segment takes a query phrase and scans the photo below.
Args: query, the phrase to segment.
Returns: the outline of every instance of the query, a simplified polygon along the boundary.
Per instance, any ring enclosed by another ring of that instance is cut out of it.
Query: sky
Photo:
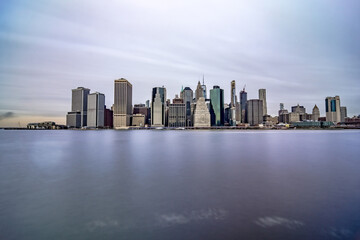
[[[92,92],[104,92],[108,108],[113,104],[114,79],[127,78],[133,84],[133,104],[142,103],[151,98],[152,87],[163,86],[167,87],[167,99],[173,99],[186,85],[194,90],[204,74],[208,91],[216,84],[225,90],[225,102],[230,102],[230,82],[235,79],[237,96],[245,84],[249,99],[258,99],[258,88],[267,89],[268,114],[277,115],[280,103],[284,103],[286,110],[297,104],[304,105],[309,114],[316,103],[319,108],[321,115],[325,117],[324,100],[327,96],[340,95],[341,106],[346,106],[349,116],[360,115],[360,0],[275,0],[229,0],[215,1],[185,0],[181,1],[161,0],[96,1],[92,0],[2,0],[0,4],[0,127],[11,126],[26,126],[27,122],[52,121],[65,125],[66,113],[71,110],[71,90],[80,86],[90,88]]]

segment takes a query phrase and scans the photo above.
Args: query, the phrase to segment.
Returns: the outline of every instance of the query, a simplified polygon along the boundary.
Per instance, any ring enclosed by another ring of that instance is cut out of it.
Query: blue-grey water
[[[353,130],[283,131],[117,131],[110,130],[96,131],[2,131],[0,133],[0,239],[10,240],[15,239],[151,239],[343,239],[360,239],[360,131]]]

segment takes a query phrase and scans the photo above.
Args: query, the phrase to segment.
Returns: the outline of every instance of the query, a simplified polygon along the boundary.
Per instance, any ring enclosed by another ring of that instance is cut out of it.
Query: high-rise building
[[[169,105],[168,125],[170,127],[185,127],[186,125],[186,106],[182,98],[178,98],[178,96],[177,96],[173,99],[173,103]]]
[[[211,108],[210,106],[211,112],[211,125],[214,126],[223,126],[224,124],[224,91],[222,88],[221,90],[219,86],[214,86],[210,91],[210,102]]]
[[[71,112],[68,112],[67,117],[67,126],[69,127],[73,127],[78,128],[87,126],[87,119],[88,97],[89,92],[90,94],[90,89],[88,89],[83,87],[79,87],[76,89],[72,89],[72,105]]]
[[[319,117],[320,117],[320,113],[319,109],[316,104],[315,105],[312,111],[312,120],[314,121],[318,121]]]
[[[336,123],[341,121],[340,102],[340,97],[338,96],[334,96],[336,97],[326,97],[325,102],[326,117],[326,121],[328,121]]]
[[[186,107],[186,126],[192,126],[192,116],[191,105],[193,102],[193,92],[191,88],[187,87],[186,87],[181,91],[181,95],[180,96],[183,100]]]
[[[146,107],[149,108],[150,108],[150,101],[148,100],[146,100]]]
[[[125,128],[131,125],[132,107],[132,84],[127,80],[123,78],[119,79],[114,81],[114,96],[113,115],[114,113],[113,122],[114,128]]]
[[[104,127],[109,128],[113,128],[113,111],[111,109],[107,109],[105,105],[104,114]]]
[[[341,106],[340,108],[341,122],[345,122],[345,118],[347,118],[347,108],[345,106]]]
[[[164,87],[154,87],[152,91],[151,115],[151,125],[157,127],[164,127],[166,124],[166,88]]]
[[[304,106],[300,106],[299,104],[296,106],[292,106],[291,108],[291,112],[295,113],[304,114],[306,113],[306,110]]]
[[[267,115],[267,109],[266,94],[266,89],[259,89],[259,99],[263,101],[263,114],[264,116]]]
[[[204,97],[201,97],[197,100],[194,112],[194,127],[210,127],[211,125],[211,119],[209,110],[206,104],[205,99]]]
[[[204,82],[204,74],[203,76],[203,84],[201,86],[203,90],[203,96],[206,100],[207,98],[207,88]]]
[[[245,90],[245,86],[242,91],[240,93],[240,101],[241,117],[241,121],[242,123],[246,123],[247,121],[246,111],[247,97],[247,92]]]
[[[247,120],[250,125],[257,125],[263,123],[263,104],[262,100],[257,99],[247,100]]]
[[[197,88],[195,92],[196,98],[196,102],[200,97],[204,97],[203,92],[204,94],[202,86],[200,83],[200,81],[198,81],[198,83]]]
[[[284,110],[284,103],[280,103],[280,110]]]
[[[101,93],[95,92],[97,93],[92,93],[88,95],[88,100],[87,121],[87,126],[96,128],[100,127],[104,127],[104,118],[105,110],[104,112],[105,104],[105,95]]]

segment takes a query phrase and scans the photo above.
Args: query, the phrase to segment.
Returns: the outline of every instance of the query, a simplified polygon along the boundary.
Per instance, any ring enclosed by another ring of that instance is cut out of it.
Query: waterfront
[[[268,131],[154,131],[116,131],[112,130],[94,131],[0,131],[0,239],[356,239],[360,237],[360,148],[360,131],[355,130],[317,131],[306,130]]]

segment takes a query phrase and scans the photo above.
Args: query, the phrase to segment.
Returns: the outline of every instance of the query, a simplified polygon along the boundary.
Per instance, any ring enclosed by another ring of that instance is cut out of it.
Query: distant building
[[[296,106],[292,106],[292,113],[295,113],[292,115],[296,116],[295,112],[296,113],[299,115],[299,120],[297,121],[302,121],[306,120],[306,108],[305,110],[304,106],[300,106],[299,104]]]
[[[50,121],[45,121],[47,122],[33,123],[28,123],[27,125],[27,129],[48,129],[46,130],[55,129],[64,129],[67,127],[63,125],[59,125],[54,122]]]
[[[204,97],[203,93],[203,89],[200,83],[200,81],[198,81],[198,83],[195,94],[196,98],[196,100],[197,102],[200,97]]]
[[[247,100],[247,115],[248,119],[247,120],[250,125],[258,125],[263,123],[263,104],[262,100],[257,99]]]
[[[340,102],[340,97],[338,96],[334,96],[336,97],[327,97],[325,100],[326,119],[326,121],[330,121],[336,123],[341,121]]]
[[[193,92],[191,88],[187,87],[185,87],[181,92],[180,96],[183,100],[184,105],[185,103],[186,109],[186,126],[192,126],[192,116],[191,105],[193,102]]]
[[[341,118],[341,122],[345,122],[345,118],[347,118],[347,108],[345,106],[341,106],[340,109]]]
[[[133,114],[143,114],[145,118],[145,124],[146,124],[150,125],[151,123],[150,110],[150,108],[146,106],[148,105],[142,104],[134,104],[133,110]]]
[[[201,86],[203,90],[203,96],[206,100],[207,98],[207,88],[204,82],[204,75],[203,77],[203,84]]]
[[[263,114],[264,116],[267,115],[267,109],[266,94],[266,89],[259,89],[259,99],[263,101]]]
[[[318,107],[316,106],[318,105],[315,105],[312,111],[312,120],[314,121],[318,121],[320,116],[320,112]]]
[[[149,108],[150,108],[150,101],[148,100],[146,100],[146,107]]]
[[[173,100],[173,103],[169,105],[168,122],[168,126],[171,127],[185,127],[186,125],[186,106],[184,102],[183,104],[183,99],[176,96]]]
[[[76,89],[72,89],[72,107],[71,112],[68,112],[66,120],[66,125],[69,127],[74,128],[78,128],[87,126],[87,119],[88,97],[89,92],[90,94],[90,89],[88,89],[83,87],[79,87]]]
[[[114,97],[113,114],[114,114],[113,118],[113,122],[114,128],[125,128],[131,125],[132,107],[132,84],[127,80],[123,78],[119,79],[114,81]]]
[[[210,127],[211,125],[211,120],[209,110],[205,102],[205,98],[204,97],[200,97],[197,101],[194,112],[194,127]]]
[[[240,93],[240,101],[241,117],[241,121],[242,123],[246,123],[247,121],[246,110],[247,96],[247,92],[245,90],[245,86],[242,91]]]
[[[284,110],[284,103],[280,103],[280,110]]]
[[[221,90],[219,86],[214,86],[210,91],[210,101],[211,125],[214,126],[223,126],[224,124],[224,91],[222,88]]]
[[[152,91],[151,115],[151,125],[157,127],[164,127],[166,124],[166,88],[162,87],[154,87]]]
[[[145,115],[143,114],[133,114],[132,117],[132,126],[140,127],[144,127],[145,125]]]
[[[104,113],[104,127],[109,128],[113,128],[113,111],[109,109],[108,110],[105,106]]]
[[[105,96],[104,94],[96,92],[88,95],[88,100],[87,121],[87,126],[96,128],[100,127],[104,127],[104,120]]]

